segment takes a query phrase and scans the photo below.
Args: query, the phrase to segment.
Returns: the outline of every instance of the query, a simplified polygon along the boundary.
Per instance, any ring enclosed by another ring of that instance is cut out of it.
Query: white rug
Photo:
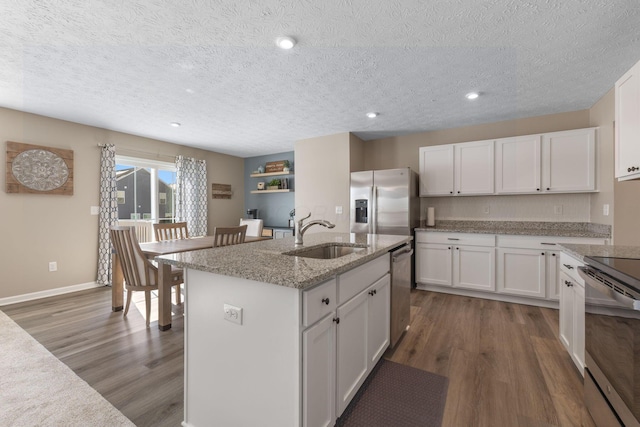
[[[0,426],[66,426],[133,426],[135,425],[105,399],[0,310]]]

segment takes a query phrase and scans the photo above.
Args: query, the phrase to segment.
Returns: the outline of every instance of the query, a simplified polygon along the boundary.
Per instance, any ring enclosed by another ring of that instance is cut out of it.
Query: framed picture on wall
[[[71,150],[7,141],[6,168],[6,193],[30,193],[64,195],[73,195],[73,151]]]

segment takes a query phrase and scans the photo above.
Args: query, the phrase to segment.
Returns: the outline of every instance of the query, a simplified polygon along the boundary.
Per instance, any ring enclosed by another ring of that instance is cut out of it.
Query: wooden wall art
[[[212,183],[212,199],[231,199],[232,195],[231,185],[225,184],[220,184]]]
[[[69,150],[7,141],[6,168],[6,193],[30,193],[64,195],[73,195],[73,151]]]

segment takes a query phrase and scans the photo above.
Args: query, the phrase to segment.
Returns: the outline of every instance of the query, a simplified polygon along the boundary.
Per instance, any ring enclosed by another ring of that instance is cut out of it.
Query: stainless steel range
[[[586,283],[585,315],[585,402],[593,419],[598,427],[625,426],[640,426],[640,259],[600,257],[585,257],[587,266],[579,268],[579,273]]]

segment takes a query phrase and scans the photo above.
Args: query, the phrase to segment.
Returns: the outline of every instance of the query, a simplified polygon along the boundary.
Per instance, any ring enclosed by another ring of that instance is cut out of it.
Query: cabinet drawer
[[[595,238],[571,237],[547,236],[531,236],[499,235],[497,238],[497,246],[500,247],[549,250],[554,251],[559,251],[562,249],[557,245],[566,244],[605,244],[607,239]]]
[[[388,253],[379,258],[339,275],[338,278],[338,304],[342,304],[350,299],[362,291],[390,271],[390,258]]]
[[[491,234],[456,233],[424,232],[416,232],[416,242],[421,243],[453,244],[475,246],[487,246],[491,247],[495,246],[495,235]]]
[[[582,278],[578,275],[578,267],[585,264],[572,256],[564,252],[562,252],[560,256],[560,265],[561,271],[568,275],[571,279],[576,281],[584,286],[584,282]]]
[[[330,280],[311,289],[304,291],[302,296],[303,312],[303,325],[307,326],[311,325],[321,318],[335,309],[337,304],[336,297],[336,291],[337,287],[335,278]]]

